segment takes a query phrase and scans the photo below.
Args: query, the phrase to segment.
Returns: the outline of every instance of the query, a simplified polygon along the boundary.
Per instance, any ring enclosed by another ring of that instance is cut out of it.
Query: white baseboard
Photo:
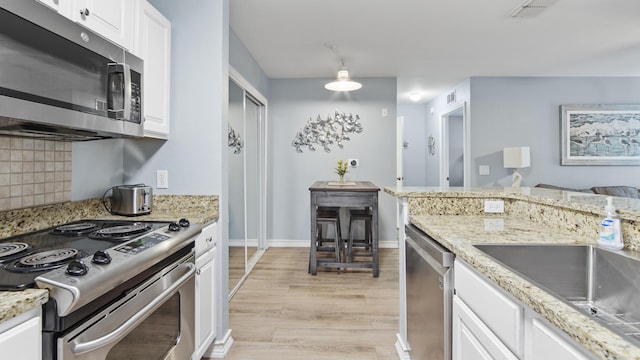
[[[230,350],[234,340],[231,336],[232,329],[229,329],[225,335],[220,339],[216,338],[211,346],[207,350],[204,355],[204,358],[224,358]]]
[[[229,246],[234,247],[244,247],[245,245],[245,239],[229,239],[229,243],[228,241]],[[258,243],[257,239],[247,239],[246,242],[247,246],[252,247],[257,247]]]
[[[308,248],[310,245],[309,240],[300,240],[278,239],[270,239],[268,242],[269,247],[304,247]],[[379,248],[398,248],[398,240],[380,240],[379,243]]]
[[[396,334],[396,339],[395,346],[398,357],[399,360],[411,360],[410,352],[410,348],[408,346],[402,339],[400,335],[401,334]]]

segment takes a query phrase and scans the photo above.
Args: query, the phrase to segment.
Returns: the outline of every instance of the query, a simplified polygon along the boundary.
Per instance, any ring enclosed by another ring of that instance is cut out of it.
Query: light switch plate
[[[479,175],[490,175],[490,166],[488,165],[480,165],[479,168]]]

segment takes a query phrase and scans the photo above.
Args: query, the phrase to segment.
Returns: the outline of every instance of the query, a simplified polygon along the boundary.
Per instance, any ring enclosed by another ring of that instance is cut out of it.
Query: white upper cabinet
[[[170,68],[171,46],[171,23],[157,10],[145,0],[136,0],[138,18],[136,22],[136,32],[133,53],[144,60],[143,95],[143,100],[145,123],[145,137],[168,139],[170,120]]]
[[[131,51],[134,43],[135,7],[134,1],[128,0],[35,0],[47,6],[61,15],[66,17],[86,27],[105,38]]]
[[[64,17],[71,18],[71,0],[36,0],[36,1],[45,5],[49,7],[61,15],[66,16]]]
[[[130,0],[73,0],[71,8],[71,19],[83,25],[126,49],[131,51],[133,47],[134,26],[135,22],[134,7],[134,2]]]

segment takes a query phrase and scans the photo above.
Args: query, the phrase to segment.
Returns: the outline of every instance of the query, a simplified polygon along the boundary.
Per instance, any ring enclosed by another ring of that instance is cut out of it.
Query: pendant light
[[[327,90],[344,92],[347,91],[351,91],[360,89],[363,85],[361,83],[351,80],[349,76],[349,71],[342,60],[342,65],[338,71],[336,80],[326,84],[325,87]]]

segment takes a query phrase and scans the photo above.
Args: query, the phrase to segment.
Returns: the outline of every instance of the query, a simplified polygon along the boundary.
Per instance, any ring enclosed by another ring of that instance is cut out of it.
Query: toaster
[[[120,185],[112,188],[111,207],[110,211],[112,214],[128,216],[134,216],[150,214],[152,209],[152,187],[141,184],[134,185]]]

